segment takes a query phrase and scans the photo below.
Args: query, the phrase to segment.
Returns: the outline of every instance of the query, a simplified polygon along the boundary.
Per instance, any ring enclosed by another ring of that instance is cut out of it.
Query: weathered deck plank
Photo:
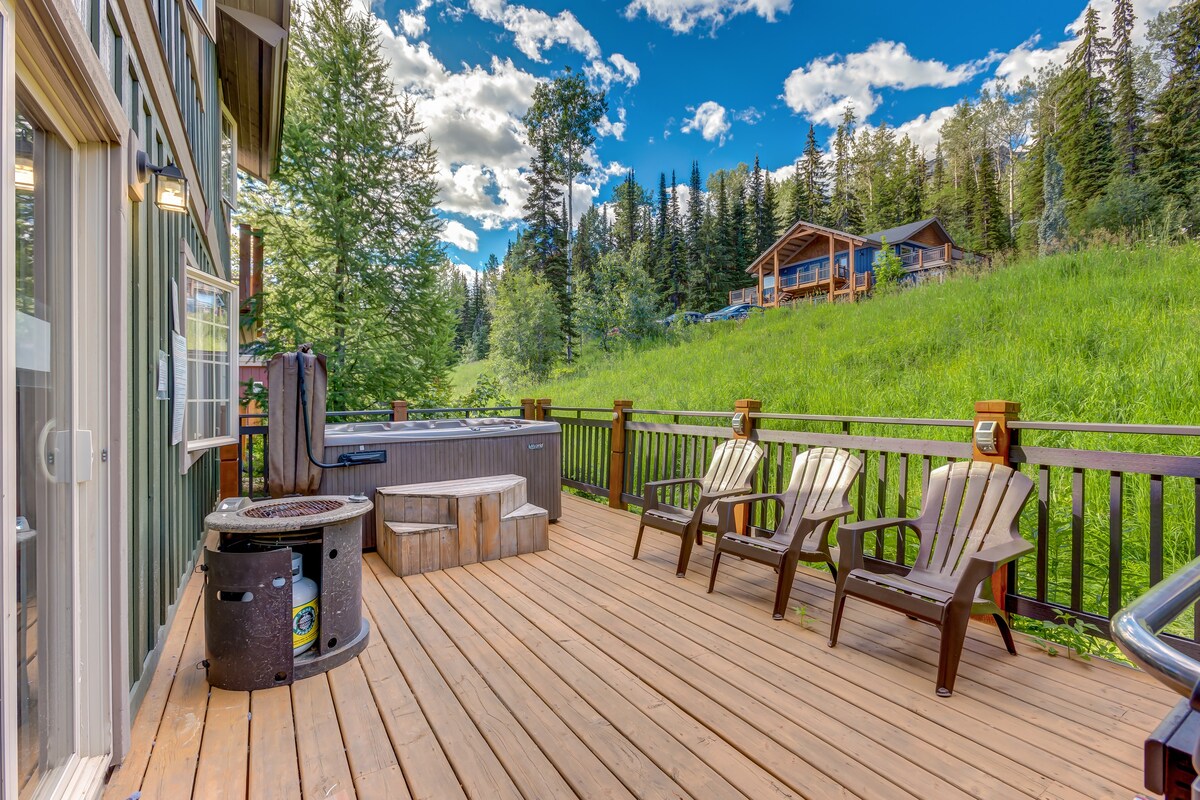
[[[1141,787],[1141,742],[1175,698],[1136,671],[1105,663],[1082,664],[1022,647],[1019,658],[1006,655],[994,630],[972,625],[954,698],[935,698],[936,639],[928,627],[862,604],[848,604],[841,645],[830,650],[825,643],[833,589],[826,575],[801,569],[791,603],[806,613],[775,623],[769,613],[774,574],[728,558],[713,595],[704,593],[712,547],[697,548],[687,579],[676,580],[671,538],[647,535],[641,560],[629,560],[637,518],[568,496],[548,551],[397,579],[375,555],[364,558],[364,604],[373,639],[359,658],[323,676],[253,694],[210,691],[196,665],[204,652],[197,577],[192,580],[135,727],[131,753],[104,796],[123,800],[140,789],[143,800],[186,798],[411,797],[427,800],[506,797],[832,797],[1126,798]],[[748,674],[769,680],[766,690],[744,684]]]

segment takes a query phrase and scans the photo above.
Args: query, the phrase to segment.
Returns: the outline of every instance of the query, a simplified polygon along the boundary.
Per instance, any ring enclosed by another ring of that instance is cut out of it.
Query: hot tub
[[[529,502],[546,509],[552,522],[561,514],[561,428],[556,422],[489,418],[450,419],[332,424],[325,427],[325,462],[335,462],[342,454],[365,450],[387,450],[387,462],[324,471],[319,493],[330,495],[363,494],[373,499],[376,487],[480,477],[512,473],[526,478]],[[374,523],[373,511],[364,523],[364,547],[374,547]]]

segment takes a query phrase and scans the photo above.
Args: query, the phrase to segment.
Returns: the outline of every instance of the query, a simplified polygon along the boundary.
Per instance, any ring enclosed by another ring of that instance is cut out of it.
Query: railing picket
[[[1163,477],[1159,475],[1150,475],[1150,518],[1149,522],[1150,548],[1149,556],[1150,584],[1154,585],[1162,581],[1164,565],[1163,538]]]
[[[856,518],[861,521],[865,519],[866,485],[867,454],[866,450],[859,450],[860,465],[856,484],[857,488],[856,509]]]
[[[922,499],[927,495],[929,479],[932,469],[932,457],[927,454],[922,457],[921,480],[921,489]]]
[[[1085,471],[1077,467],[1072,474],[1072,506],[1071,575],[1071,608],[1082,609],[1083,587],[1085,487]]]
[[[898,479],[897,516],[903,518],[907,516],[907,491],[908,469],[908,454],[900,454],[898,464]],[[901,526],[896,528],[896,552],[895,563],[903,566],[906,562],[906,551],[905,528]]]
[[[1043,603],[1047,601],[1048,583],[1049,539],[1050,467],[1043,465],[1038,467],[1038,513],[1036,554],[1036,599]]]
[[[1194,555],[1200,555],[1200,478],[1194,479],[1194,516],[1193,525],[1194,529],[1193,533]],[[1200,642],[1200,602],[1193,607],[1194,622],[1193,625],[1193,640]]]
[[[1123,533],[1123,473],[1114,470],[1110,473],[1109,490],[1109,593],[1108,612],[1110,616],[1116,613],[1122,605],[1122,559],[1123,549],[1122,545]]]
[[[886,491],[889,460],[889,454],[885,451],[879,454],[876,508],[878,518],[886,517]],[[886,532],[881,530],[875,534],[875,558],[884,559],[884,540]]]

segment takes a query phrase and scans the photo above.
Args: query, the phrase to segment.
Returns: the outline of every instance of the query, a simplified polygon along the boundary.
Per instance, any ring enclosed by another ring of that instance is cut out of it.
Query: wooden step
[[[499,513],[504,516],[527,503],[527,486],[525,477],[511,474],[387,487],[378,487],[376,508],[385,519],[394,520],[432,522],[454,521],[446,516],[449,505],[462,499],[493,495],[499,498]],[[411,504],[409,500],[420,500],[421,505]],[[421,516],[400,516],[401,513]]]
[[[456,525],[395,522],[385,522],[383,531],[377,537],[376,543],[379,554],[397,576],[403,576],[444,569],[459,565],[459,542],[458,529]]]
[[[527,503],[502,518],[500,525],[500,558],[540,551],[548,549],[549,529],[548,511],[530,503]]]

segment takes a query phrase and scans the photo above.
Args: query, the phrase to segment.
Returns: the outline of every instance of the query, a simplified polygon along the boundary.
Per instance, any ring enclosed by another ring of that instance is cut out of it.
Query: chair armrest
[[[811,514],[806,514],[804,518],[812,522],[822,522],[835,520],[852,513],[853,509],[851,506],[847,505],[831,509],[828,509],[819,513]]]
[[[867,533],[901,525],[915,529],[915,521],[907,518],[879,518],[838,525],[837,540],[840,549],[838,571],[840,580],[853,569],[860,569],[864,568],[863,552],[864,540]]]
[[[676,479],[667,479],[645,482],[643,488],[643,511],[655,509],[658,507],[658,490],[667,486],[691,484],[702,484],[701,478],[678,478]]]
[[[983,548],[971,556],[960,574],[959,583],[954,592],[957,598],[972,599],[979,584],[988,579],[1004,565],[1034,550],[1034,545],[1022,538]]]
[[[733,512],[737,506],[754,502],[765,501],[774,501],[783,505],[783,496],[779,494],[760,493],[758,494],[740,494],[733,497],[722,497],[716,502],[717,509],[719,534],[734,531],[735,527],[733,523]]]

